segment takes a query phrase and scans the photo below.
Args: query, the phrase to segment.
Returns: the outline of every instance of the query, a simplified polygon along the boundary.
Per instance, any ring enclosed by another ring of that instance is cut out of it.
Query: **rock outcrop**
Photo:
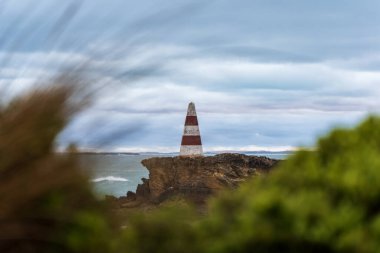
[[[249,156],[240,154],[220,154],[220,155],[200,157],[156,157],[143,160],[142,163],[149,171],[149,179],[142,179],[143,183],[138,186],[135,197],[137,201],[147,201],[155,203],[160,203],[171,196],[179,194],[196,202],[202,202],[208,197],[221,189],[230,188],[234,188],[241,182],[254,175],[266,173],[277,164],[278,160],[274,160],[266,157]]]

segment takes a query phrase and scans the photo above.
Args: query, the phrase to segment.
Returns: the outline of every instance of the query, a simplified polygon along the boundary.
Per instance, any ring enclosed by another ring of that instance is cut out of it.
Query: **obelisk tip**
[[[187,115],[190,116],[196,116],[196,112],[195,105],[193,102],[190,102],[188,106]]]

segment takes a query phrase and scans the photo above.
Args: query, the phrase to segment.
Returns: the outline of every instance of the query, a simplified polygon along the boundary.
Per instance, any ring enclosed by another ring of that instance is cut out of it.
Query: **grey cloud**
[[[86,1],[70,22],[62,24],[55,14],[65,12],[61,4],[56,8],[51,7],[59,2],[44,1],[24,19],[19,19],[28,6],[15,1],[4,7],[8,10],[0,18],[2,25],[0,42],[2,50],[2,72],[0,76],[0,86],[10,80],[24,87],[34,78],[53,74],[59,68],[82,62],[91,62],[87,73],[100,87],[91,110],[77,117],[59,138],[61,142],[77,141],[87,146],[178,146],[187,102],[195,100],[199,113],[203,138],[208,147],[215,145],[297,145],[301,143],[311,143],[316,136],[338,122],[353,124],[369,111],[380,106],[378,101],[379,63],[380,42],[378,13],[380,2],[374,0],[358,1],[339,0],[335,1],[287,1],[267,0],[214,1],[205,5],[200,1],[186,5],[179,1],[141,2],[118,0],[106,1]],[[50,44],[45,40],[51,36],[54,43]],[[33,31],[23,37],[24,31]],[[12,53],[12,59],[5,57]]]
[[[252,61],[259,62],[279,63],[294,62],[303,62],[312,63],[322,61],[318,56],[311,56],[297,52],[298,51],[293,52],[280,49],[275,49],[267,47],[261,46],[262,47],[251,45],[222,45],[218,47],[203,48],[197,53],[204,55],[208,55],[218,57],[239,57],[244,59],[248,59]]]
[[[92,110],[90,111],[85,111],[75,119],[71,123],[59,137],[59,142],[66,145],[72,142],[77,143],[83,146],[98,148],[102,148],[122,142],[127,142],[127,140],[132,140],[140,135],[141,133],[145,131],[144,126],[144,118],[134,119],[131,117],[122,117],[119,115],[111,114]]]

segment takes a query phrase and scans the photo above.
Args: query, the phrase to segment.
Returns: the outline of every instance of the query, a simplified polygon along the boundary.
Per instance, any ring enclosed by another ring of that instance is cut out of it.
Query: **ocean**
[[[125,196],[128,191],[134,191],[135,193],[138,184],[142,183],[141,178],[148,178],[149,176],[148,170],[141,164],[141,161],[148,158],[160,156],[174,156],[178,154],[133,155],[125,154],[79,154],[79,160],[90,176],[90,181],[93,186],[95,191],[99,197],[103,197],[106,195],[111,195],[116,197]],[[284,159],[290,154],[286,153],[254,153],[258,156],[264,156],[276,159]]]

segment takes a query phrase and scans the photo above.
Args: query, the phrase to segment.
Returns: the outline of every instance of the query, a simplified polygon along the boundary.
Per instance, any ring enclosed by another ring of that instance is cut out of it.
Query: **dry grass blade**
[[[71,247],[78,248],[78,243],[71,243],[67,237],[83,226],[78,216],[85,214],[97,220],[103,219],[102,210],[93,195],[88,183],[88,179],[84,176],[75,160],[75,156],[54,154],[54,144],[56,136],[60,133],[70,118],[88,102],[86,95],[83,79],[79,76],[67,75],[57,76],[50,84],[15,99],[0,111],[0,252],[42,252],[52,250],[62,252],[71,251]],[[100,243],[89,241],[84,248]],[[104,250],[104,247],[97,246],[98,250]],[[94,225],[90,222],[86,226]]]

